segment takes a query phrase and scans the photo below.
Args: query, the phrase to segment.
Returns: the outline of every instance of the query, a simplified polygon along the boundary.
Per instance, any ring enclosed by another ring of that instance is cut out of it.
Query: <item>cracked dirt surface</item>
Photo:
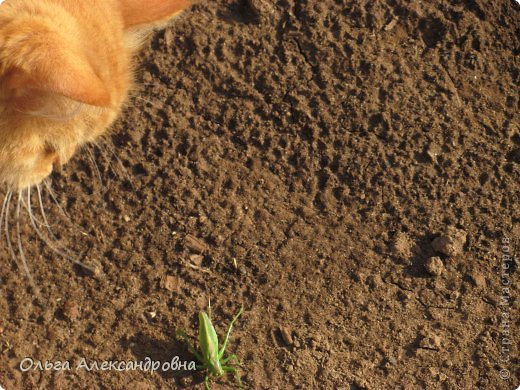
[[[175,355],[189,357],[183,345],[175,341],[175,330],[182,329],[195,336],[196,315],[212,297],[213,317],[220,334],[243,302],[246,311],[235,327],[229,349],[241,356],[243,384],[252,389],[416,389],[515,389],[519,384],[518,349],[503,352],[505,312],[510,313],[509,328],[518,330],[517,260],[503,262],[505,253],[518,254],[518,219],[520,134],[518,108],[520,6],[513,1],[458,1],[221,0],[197,5],[166,31],[156,35],[141,56],[140,88],[112,134],[92,150],[98,164],[102,183],[85,151],[52,180],[68,220],[45,192],[44,203],[57,236],[86,262],[98,265],[103,274],[95,278],[69,264],[38,240],[26,219],[22,225],[25,249],[40,296],[36,297],[2,244],[0,248],[0,384],[7,388],[201,388],[202,377],[157,373],[100,371],[20,372],[18,365],[26,355],[43,360],[168,360]],[[464,239],[451,256],[434,251],[431,242],[450,226],[464,232]],[[502,281],[511,281],[507,302],[503,299]],[[215,383],[215,388],[227,388],[231,380]],[[509,379],[500,379],[504,369],[509,370]]]

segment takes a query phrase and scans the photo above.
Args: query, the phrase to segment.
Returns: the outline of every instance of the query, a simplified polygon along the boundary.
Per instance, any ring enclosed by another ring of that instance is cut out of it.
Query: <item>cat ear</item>
[[[13,66],[4,78],[5,86],[16,95],[20,96],[35,91],[59,94],[76,101],[96,106],[110,106],[110,94],[101,79],[97,76],[88,62],[80,57],[70,53],[66,55],[57,51],[53,53],[41,53],[42,55],[31,58],[29,62],[19,66]]]
[[[190,0],[120,0],[121,7],[126,28],[130,28],[142,26],[147,26],[166,21],[182,11],[194,3],[196,1]]]

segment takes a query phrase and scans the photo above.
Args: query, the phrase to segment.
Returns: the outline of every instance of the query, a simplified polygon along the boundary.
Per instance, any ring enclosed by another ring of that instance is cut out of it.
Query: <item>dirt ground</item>
[[[241,374],[245,387],[255,389],[515,389],[520,383],[518,343],[518,259],[520,175],[519,67],[520,41],[520,5],[511,0],[402,1],[223,0],[196,5],[167,30],[156,35],[141,56],[140,86],[111,134],[97,146],[84,151],[51,180],[64,215],[45,189],[42,201],[55,234],[82,262],[95,265],[103,272],[94,276],[57,254],[36,235],[25,213],[21,218],[21,236],[32,277],[40,293],[31,289],[25,273],[9,255],[4,237],[0,243],[0,384],[7,389],[53,388],[148,389],[163,388],[202,388],[203,376],[184,373],[73,369],[79,361],[170,361],[173,356],[191,359],[185,347],[174,338],[179,328],[196,337],[198,313],[211,299],[214,322],[220,335],[243,303],[245,311],[234,328],[228,350],[242,358]],[[71,361],[72,370],[20,370],[21,360],[27,357],[44,362]],[[228,388],[235,383],[230,375],[214,383],[214,388]]]

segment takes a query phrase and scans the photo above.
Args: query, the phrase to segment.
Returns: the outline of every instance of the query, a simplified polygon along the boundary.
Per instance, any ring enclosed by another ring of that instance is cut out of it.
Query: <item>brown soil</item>
[[[402,1],[223,0],[197,5],[166,32],[158,33],[140,58],[142,86],[111,135],[92,151],[99,166],[101,181],[85,151],[53,178],[53,186],[70,219],[63,215],[45,190],[44,205],[56,235],[86,263],[98,264],[103,274],[94,277],[51,251],[35,234],[26,215],[21,218],[23,245],[39,296],[2,243],[0,250],[0,384],[7,388],[201,388],[203,376],[135,371],[20,371],[19,364],[24,357],[50,361],[171,359],[175,354],[188,359],[186,348],[174,339],[177,328],[196,336],[197,314],[211,297],[214,322],[221,335],[242,303],[246,310],[234,329],[228,349],[243,360],[241,372],[245,387],[256,389],[515,389],[520,383],[518,356],[518,262],[503,260],[505,251],[518,251],[520,178],[519,69],[520,6],[512,0]],[[232,376],[217,381],[215,388],[232,386]],[[511,281],[509,291],[502,291],[502,281]],[[109,150],[113,147],[125,170]]]

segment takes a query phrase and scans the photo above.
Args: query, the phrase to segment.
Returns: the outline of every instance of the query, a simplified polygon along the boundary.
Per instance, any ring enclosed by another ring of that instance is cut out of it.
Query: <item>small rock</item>
[[[397,17],[393,19],[385,26],[384,30],[386,31],[390,31],[395,27],[398,22],[399,18]]]
[[[467,233],[464,231],[451,226],[449,226],[444,233],[440,236],[433,240],[432,244],[432,248],[437,252],[444,254],[448,256],[453,256],[462,253],[464,244],[466,243]]]
[[[441,338],[437,335],[433,334],[429,334],[425,336],[424,336],[420,342],[419,347],[425,349],[435,350],[439,350],[441,347]]]
[[[174,276],[168,275],[161,280],[161,287],[171,292],[175,291],[178,285],[177,279]]]
[[[260,17],[263,15],[265,15],[273,12],[273,7],[271,3],[270,5],[270,2],[266,0],[247,0],[247,3],[250,9],[254,14],[256,17]]]
[[[383,368],[387,368],[387,369],[396,364],[397,364],[397,359],[393,356],[389,355],[391,356],[385,356],[382,361],[381,366]]]
[[[454,300],[458,299],[461,295],[462,294],[458,291],[454,291],[450,293],[448,297],[449,299]]]
[[[166,29],[164,33],[164,40],[165,44],[169,47],[172,45],[174,38],[173,33],[170,29]]]
[[[452,360],[448,359],[444,361],[442,365],[443,367],[447,367],[448,368],[453,367],[454,364]]]
[[[191,234],[188,234],[185,239],[185,244],[187,248],[193,251],[198,253],[202,253],[206,251],[207,247],[205,243]]]
[[[444,265],[442,261],[439,257],[431,257],[426,261],[425,266],[426,270],[430,275],[435,276],[439,276],[443,273],[444,269]]]
[[[426,154],[431,161],[435,163],[437,162],[437,158],[440,153],[441,155],[441,149],[438,145],[434,144],[429,144],[426,151]]]
[[[398,232],[394,240],[393,245],[393,249],[395,254],[407,260],[411,257],[412,253],[412,249],[414,244],[413,242],[407,234],[403,232]]]
[[[186,387],[192,385],[192,380],[189,376],[185,376],[185,377],[180,378],[179,382],[181,386]]]
[[[65,318],[71,321],[74,321],[78,319],[80,315],[80,311],[79,306],[76,302],[72,301],[67,301],[63,306],[63,314]]]
[[[470,275],[470,278],[474,285],[479,288],[484,288],[486,285],[486,280],[484,275],[476,272],[475,272]]]
[[[492,294],[488,294],[484,296],[483,300],[488,303],[494,306],[496,306],[498,303],[496,298]]]
[[[191,255],[190,258],[191,263],[197,266],[201,266],[204,258],[204,256],[200,255]]]
[[[294,343],[294,341],[292,337],[291,330],[285,327],[280,327],[279,330],[281,334],[283,340],[287,346],[292,346]]]
[[[124,215],[123,218],[123,220],[127,223],[131,221],[131,219],[128,215]]]

